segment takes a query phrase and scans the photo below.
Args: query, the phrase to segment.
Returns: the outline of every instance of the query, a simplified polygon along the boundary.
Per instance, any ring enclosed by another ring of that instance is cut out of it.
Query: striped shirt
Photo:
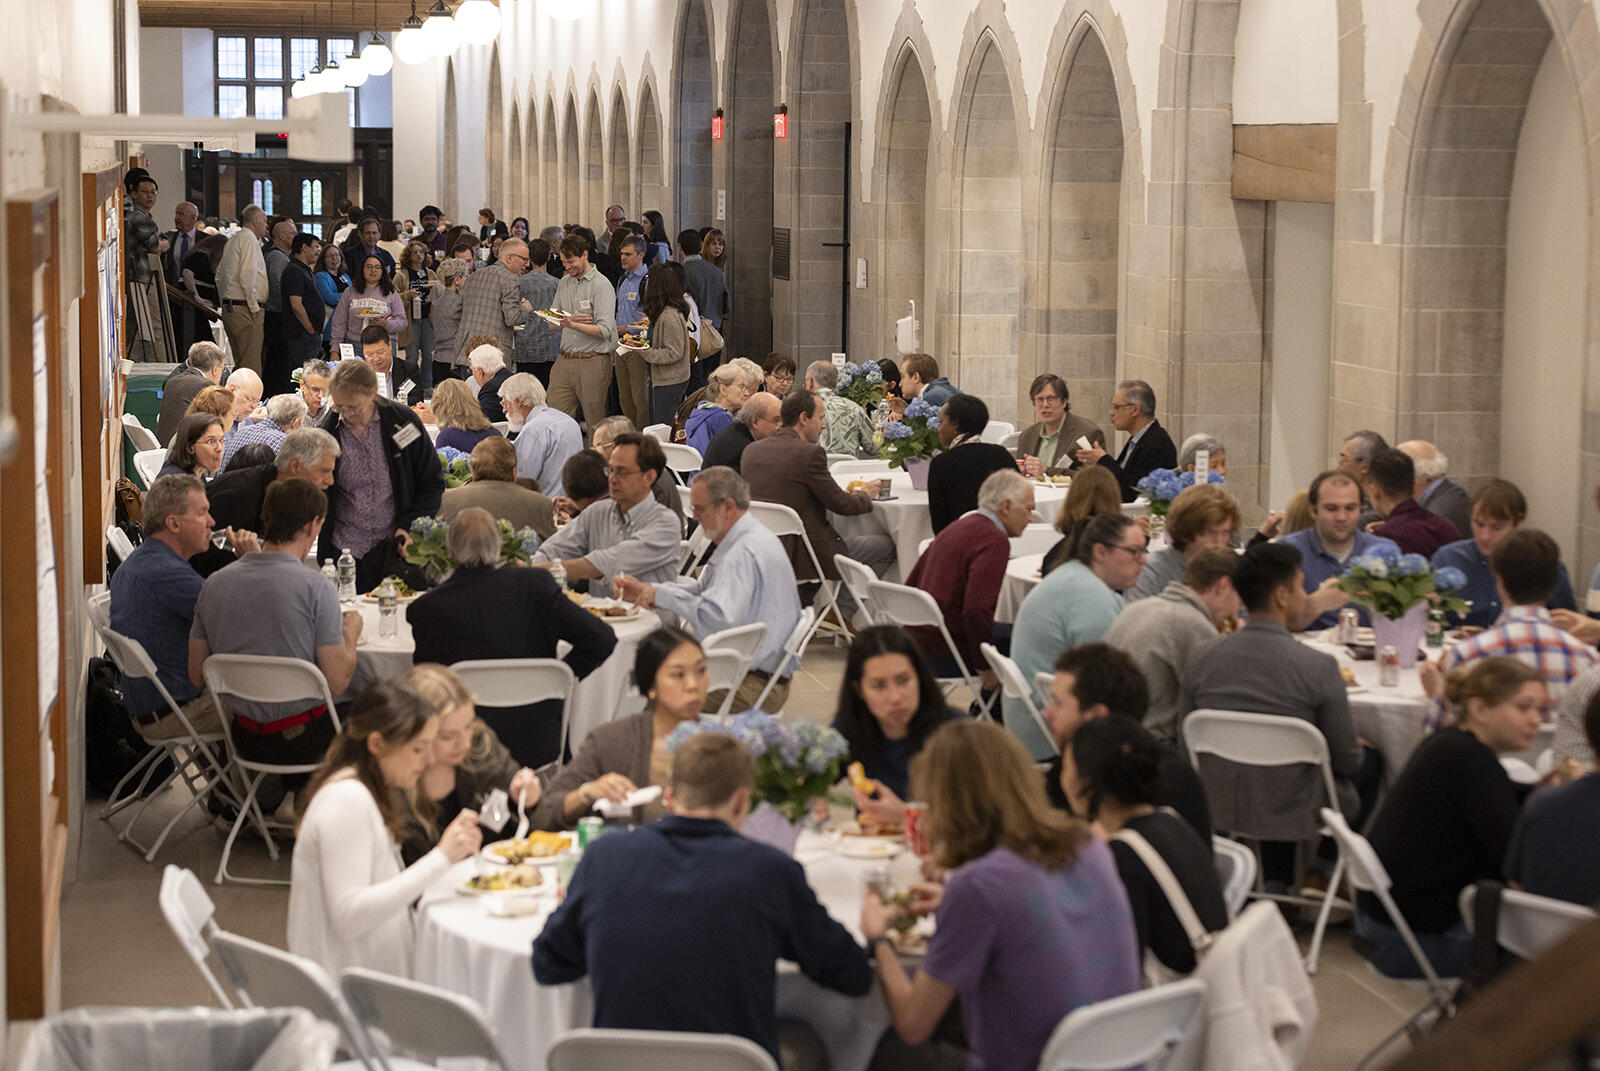
[[[1543,606],[1510,606],[1503,611],[1495,625],[1478,635],[1457,643],[1444,654],[1441,668],[1446,676],[1453,670],[1483,658],[1513,657],[1540,671],[1545,680],[1549,694],[1543,709],[1544,722],[1550,722],[1569,684],[1587,669],[1600,664],[1600,653],[1555,625],[1548,611]],[[1446,705],[1442,700],[1435,700],[1427,720],[1427,727],[1430,731],[1445,723]]]

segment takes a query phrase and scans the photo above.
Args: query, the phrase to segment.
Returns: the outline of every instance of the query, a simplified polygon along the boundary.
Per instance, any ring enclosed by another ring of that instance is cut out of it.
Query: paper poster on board
[[[45,475],[50,422],[46,317],[40,316],[33,321],[33,398],[35,437],[36,556],[37,608],[36,632],[38,649],[38,698],[41,729],[45,726],[59,691],[59,616],[56,565],[48,484]]]

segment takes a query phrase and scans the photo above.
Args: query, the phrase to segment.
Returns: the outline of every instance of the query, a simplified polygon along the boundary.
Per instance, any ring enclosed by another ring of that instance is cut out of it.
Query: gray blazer
[[[641,789],[649,784],[651,749],[654,735],[652,714],[647,711],[623,718],[595,729],[585,740],[581,751],[545,786],[541,800],[530,818],[533,828],[553,830],[574,828],[576,823],[565,821],[562,811],[564,796],[606,773],[620,773]],[[654,821],[667,813],[663,801],[659,800],[635,809],[629,818],[610,820],[624,824],[642,824]]]
[[[1430,512],[1450,520],[1455,525],[1462,539],[1472,538],[1470,518],[1472,500],[1466,491],[1446,477],[1417,503]]]

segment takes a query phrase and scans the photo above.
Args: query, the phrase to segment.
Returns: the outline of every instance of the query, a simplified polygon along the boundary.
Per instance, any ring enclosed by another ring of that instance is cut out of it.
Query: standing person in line
[[[652,267],[647,275],[643,311],[651,323],[649,334],[650,347],[637,353],[650,366],[650,400],[649,423],[672,423],[681,396],[687,388],[690,371],[691,353],[687,325],[688,307],[677,275],[665,263]]]
[[[547,390],[560,349],[560,338],[552,332],[541,329],[541,323],[528,322],[515,336],[513,357],[516,372],[534,375]],[[520,297],[534,311],[548,309],[553,305],[558,284],[548,273],[534,268],[547,262],[550,254],[550,246],[542,237],[529,242],[529,269],[518,278]]]
[[[612,240],[622,273],[616,288],[616,309],[615,320],[620,334],[624,328],[649,321],[642,307],[646,278],[645,258],[646,241],[620,227]],[[629,351],[617,354],[615,361],[615,374],[620,406],[625,416],[639,428],[649,423],[650,367],[637,352]]]
[[[724,273],[701,256],[701,235],[695,230],[685,230],[679,234],[678,240],[686,292],[693,299],[703,318],[711,323],[719,332],[723,332],[729,300]],[[720,352],[711,354],[696,362],[690,377],[690,391],[703,386],[709,373],[719,365],[721,356]]]
[[[289,370],[283,377],[283,387],[271,393],[282,393],[293,389],[292,370],[303,366],[307,361],[320,358],[324,321],[326,314],[313,272],[313,266],[320,257],[322,247],[319,239],[313,234],[301,232],[294,237],[290,252],[291,260],[282,277],[281,294],[283,305],[282,347],[284,364]]]
[[[260,373],[264,332],[265,306],[269,290],[268,277],[260,243],[267,235],[267,216],[259,205],[250,204],[240,214],[240,230],[228,240],[217,270],[217,278],[222,318],[236,365]]]
[[[662,214],[656,210],[647,210],[642,215],[646,238],[649,243],[646,252],[646,265],[651,266],[671,259],[671,248],[668,234]]]
[[[436,384],[451,378],[460,379],[466,375],[466,356],[458,353],[457,338],[459,331],[461,293],[468,275],[468,268],[458,259],[447,257],[441,263],[437,272],[437,282],[432,291],[430,317],[433,335],[432,381]]]
[[[392,353],[395,338],[408,322],[404,306],[381,259],[376,256],[368,256],[362,261],[360,279],[342,293],[333,316],[333,344],[337,346],[348,343],[353,345],[357,356],[362,356],[362,337],[364,328],[369,324],[380,325],[389,336]]]
[[[565,275],[558,284],[554,305],[564,313],[562,320],[549,324],[549,330],[560,330],[560,352],[551,375],[549,404],[586,424],[591,429],[606,417],[606,396],[612,369],[612,352],[617,344],[615,320],[616,294],[612,286],[590,262],[588,241],[571,233],[561,241],[560,252]]]
[[[351,285],[351,279],[344,265],[342,249],[336,244],[330,243],[322,247],[322,251],[317,261],[314,276],[318,295],[323,305],[324,315],[321,334],[323,354],[328,354],[331,349],[332,313],[337,308],[343,291]]]
[[[420,385],[426,392],[433,388],[434,338],[431,318],[432,294],[438,282],[437,276],[428,266],[428,248],[422,241],[412,241],[401,248],[398,258],[399,268],[394,281],[409,319],[408,331],[401,336],[400,343],[406,364],[417,371]]]
[[[519,278],[527,269],[529,258],[528,246],[520,240],[508,240],[502,243],[500,258],[471,273],[462,289],[456,338],[457,357],[464,360],[475,347],[469,344],[482,335],[492,336],[502,354],[514,352],[515,327],[526,324],[532,306],[521,297]]]
[[[294,220],[280,219],[271,228],[270,244],[263,254],[268,276],[268,295],[264,305],[262,357],[264,378],[268,395],[286,392],[290,385],[290,370],[300,362],[291,360],[284,354],[285,321],[290,318],[282,292],[283,276],[290,263],[293,242],[298,233]]]

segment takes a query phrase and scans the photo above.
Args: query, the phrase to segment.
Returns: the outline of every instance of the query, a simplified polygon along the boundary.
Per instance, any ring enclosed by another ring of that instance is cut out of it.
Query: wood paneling
[[[1336,126],[1332,124],[1265,125],[1235,125],[1232,177],[1232,196],[1237,199],[1329,203],[1334,201],[1335,179]]]
[[[374,28],[374,7],[372,0],[354,0],[353,9],[350,0],[333,0],[331,16],[329,0],[276,0],[268,5],[254,0],[141,0],[139,7],[140,25],[147,27],[195,27],[222,30],[269,30],[298,33],[303,22],[307,35],[367,32]],[[393,46],[393,37],[411,12],[410,0],[377,0],[377,26]],[[424,18],[432,0],[417,0],[417,14]]]

